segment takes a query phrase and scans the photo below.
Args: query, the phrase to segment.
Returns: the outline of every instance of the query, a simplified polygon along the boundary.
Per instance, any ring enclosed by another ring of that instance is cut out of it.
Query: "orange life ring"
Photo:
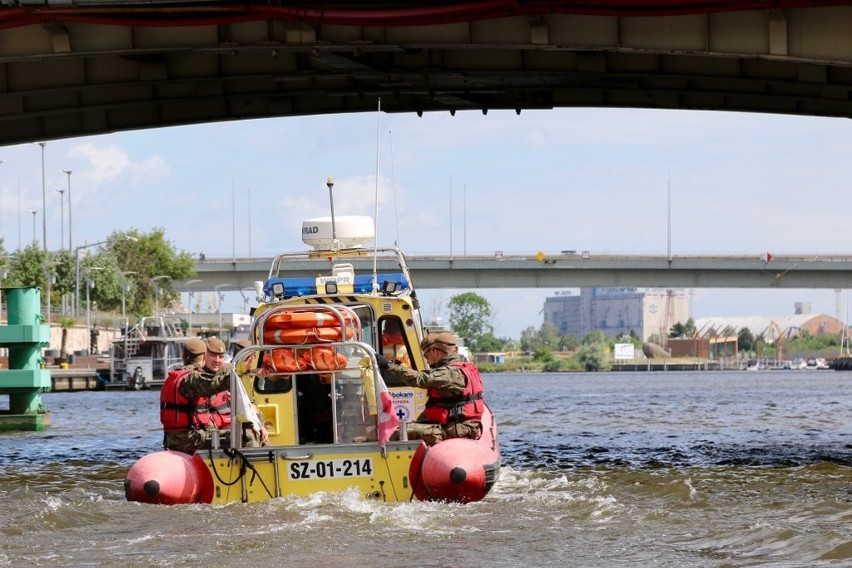
[[[332,327],[340,327],[341,318],[334,314],[328,311],[306,311],[304,312],[285,312],[271,315],[265,322],[265,329],[315,328]],[[344,325],[352,325],[352,316],[348,313],[341,313]]]
[[[285,344],[297,345],[315,343],[321,343],[325,341],[341,341],[342,333],[340,327],[323,327],[317,328],[276,329],[265,331],[263,338],[265,343],[287,345]],[[346,328],[346,339],[351,340],[354,336],[354,331],[350,328]]]

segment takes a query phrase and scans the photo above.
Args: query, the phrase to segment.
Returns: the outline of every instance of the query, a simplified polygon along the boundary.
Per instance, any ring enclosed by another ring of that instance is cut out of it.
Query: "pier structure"
[[[8,319],[8,325],[0,327],[0,346],[8,349],[8,369],[0,369],[0,395],[9,395],[9,409],[0,410],[0,431],[39,431],[49,426],[50,418],[40,394],[51,390],[50,370],[46,369],[41,354],[41,349],[49,344],[49,330],[40,311],[40,288],[14,288],[6,290]]]

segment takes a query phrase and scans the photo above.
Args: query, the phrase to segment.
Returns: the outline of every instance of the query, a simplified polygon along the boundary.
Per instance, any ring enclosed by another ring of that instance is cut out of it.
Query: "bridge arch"
[[[569,2],[500,0],[386,4],[365,2],[342,9],[338,2],[251,2],[174,0],[160,4],[121,0],[105,3],[74,0],[59,5],[7,0],[0,4],[0,145],[146,128],[241,119],[373,111],[380,96],[385,112],[440,112],[543,109],[566,107],[617,107],[725,110],[847,117],[852,116],[852,51],[847,38],[852,25],[852,7],[844,0],[805,0],[677,2],[670,0]]]

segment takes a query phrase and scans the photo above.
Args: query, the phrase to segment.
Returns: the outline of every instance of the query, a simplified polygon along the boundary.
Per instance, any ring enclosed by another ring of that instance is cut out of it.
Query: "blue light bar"
[[[407,281],[402,273],[393,273],[389,274],[377,274],[378,285],[376,289],[381,289],[385,281],[396,282],[399,290],[407,289],[409,286]],[[354,289],[355,293],[368,293],[373,291],[373,278],[369,275],[355,276]]]
[[[273,285],[278,284],[283,285],[284,289],[283,295],[288,297],[321,294],[325,292],[317,289],[317,280],[313,278],[272,278],[266,281],[263,290],[265,295],[273,296]],[[409,289],[409,284],[402,273],[378,274],[377,277],[379,290],[386,281],[396,282],[398,290]],[[371,275],[355,276],[353,287],[353,293],[369,293],[373,291],[373,279]]]

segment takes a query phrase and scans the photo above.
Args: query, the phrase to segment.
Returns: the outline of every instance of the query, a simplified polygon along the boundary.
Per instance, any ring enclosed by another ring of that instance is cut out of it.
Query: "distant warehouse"
[[[843,331],[844,323],[838,319],[828,315],[805,313],[801,314],[773,316],[711,317],[700,318],[695,321],[696,336],[703,337],[737,336],[741,330],[748,329],[754,337],[762,337],[766,341],[772,343],[780,337],[787,339],[798,336],[803,331],[807,331],[814,336],[826,333],[839,334]]]

